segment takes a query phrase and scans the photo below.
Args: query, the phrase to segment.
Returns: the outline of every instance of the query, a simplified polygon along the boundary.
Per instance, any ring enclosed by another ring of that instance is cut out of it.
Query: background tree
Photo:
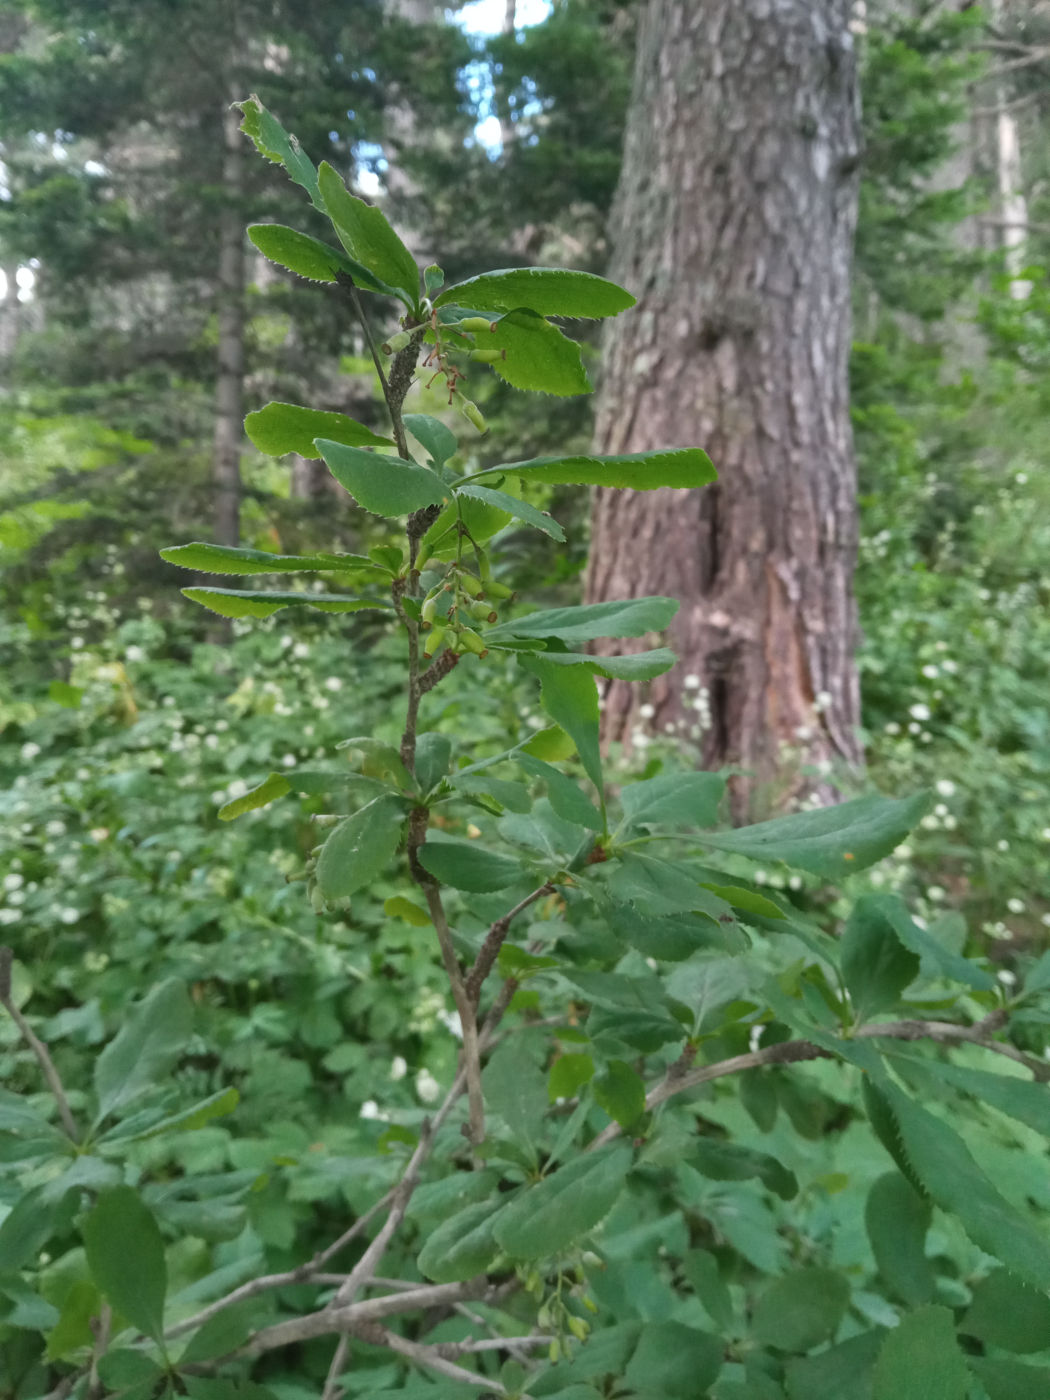
[[[650,0],[640,20],[635,84],[614,224],[613,275],[638,292],[643,313],[609,331],[595,433],[601,450],[623,452],[696,438],[722,465],[720,485],[679,504],[657,494],[641,504],[604,491],[595,499],[588,597],[668,593],[685,600],[672,636],[686,671],[699,676],[708,704],[702,757],[705,765],[743,764],[763,783],[783,782],[787,797],[812,785],[811,770],[858,763],[858,692],[853,658],[856,636],[851,584],[856,537],[855,485],[846,386],[849,339],[849,280],[860,152],[855,51],[846,0],[764,6],[726,1],[698,7],[674,0]],[[629,738],[634,712],[628,695],[614,683],[606,693],[606,738]],[[683,718],[678,681],[654,686],[649,697],[658,726]],[[784,768],[788,749],[798,756],[793,769]]]

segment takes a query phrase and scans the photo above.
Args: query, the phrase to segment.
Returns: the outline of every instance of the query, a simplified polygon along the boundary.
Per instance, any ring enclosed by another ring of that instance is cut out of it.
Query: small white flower
[[[944,901],[946,897],[946,893],[945,889],[939,886],[934,885],[927,888],[926,893],[927,897],[931,902],[938,903]]]
[[[84,639],[80,636],[76,635],[71,638],[71,645],[72,649],[77,650],[82,649],[84,645]]]
[[[701,685],[700,677],[694,674],[687,674],[683,680],[683,685],[686,690],[698,690]]]
[[[135,645],[130,645],[125,652],[125,660],[130,663],[139,663],[146,660],[146,653],[142,647]]]
[[[398,1055],[393,1058],[389,1073],[389,1078],[396,1082],[401,1080],[407,1075],[407,1062],[402,1056]]]
[[[238,778],[231,781],[228,785],[225,791],[225,796],[232,800],[243,796],[248,790],[248,785],[246,781]],[[224,794],[220,793],[220,800]]]
[[[24,877],[20,874],[16,873],[12,873],[5,876],[3,882],[3,889],[8,892],[20,889],[24,883]]]
[[[379,1120],[382,1116],[380,1112],[378,1104],[375,1100],[367,1100],[362,1104],[359,1115],[362,1119],[371,1120]]]
[[[208,749],[213,750],[219,747],[219,740],[217,735],[213,734],[209,734],[204,737],[204,746]]]
[[[997,973],[997,978],[1002,985],[1008,988],[1013,987],[1017,983],[1017,978],[1015,973],[1007,969],[1002,969]]]
[[[769,877],[767,872],[763,870],[754,871],[753,880],[756,885],[763,886],[769,883]]]
[[[1023,900],[1013,897],[1007,900],[1007,909],[1012,914],[1019,915],[1024,913],[1026,906]]]
[[[901,726],[898,722],[890,721],[885,726],[885,732],[891,736],[895,736],[901,734]]]
[[[644,703],[639,708],[638,712],[640,717],[647,720],[652,719],[655,715],[655,706],[650,703]]]
[[[66,826],[62,821],[57,819],[46,822],[45,829],[45,833],[50,836],[60,836],[66,833]]]
[[[946,830],[953,830],[957,828],[958,823],[956,818],[953,814],[949,814],[943,818],[943,825]]]
[[[635,747],[641,750],[648,748],[651,744],[651,740],[650,736],[642,731],[636,730],[632,732],[632,741]]]
[[[909,713],[913,719],[922,722],[930,719],[932,713],[929,707],[923,703],[919,703],[909,707]]]
[[[1028,480],[1027,472],[1021,472],[1017,472],[1014,477],[1015,483],[1022,485],[1026,484]]]
[[[71,925],[77,923],[80,917],[80,913],[77,909],[70,906],[61,908],[58,915],[60,922],[66,925]]]
[[[22,745],[20,752],[20,756],[22,760],[27,762],[36,758],[42,751],[40,745],[30,741]]]
[[[814,709],[818,711],[822,711],[828,708],[832,704],[833,698],[830,692],[822,690],[816,693],[814,700]]]
[[[1044,913],[1041,917],[1041,922],[1045,927],[1050,927],[1050,912]]]
[[[526,724],[530,729],[537,730],[544,728],[546,721],[542,716],[534,714],[529,714],[526,718]]]
[[[20,920],[21,916],[21,909],[10,907],[2,907],[0,910],[0,925],[10,925]]]
[[[997,843],[997,850],[1001,852],[1005,852],[1009,850],[1009,841],[1005,839],[1000,839]]]
[[[788,882],[788,888],[793,891],[800,891],[803,887],[803,881],[800,875],[790,875]]]
[[[437,1100],[441,1092],[440,1085],[428,1069],[422,1069],[417,1074],[414,1082],[417,1095],[423,1103],[432,1103]]]
[[[281,763],[285,768],[293,768],[296,764],[296,760],[295,755],[287,754],[282,757]]]
[[[947,674],[956,674],[958,671],[958,665],[954,660],[948,659],[941,662],[941,670]]]
[[[956,785],[952,780],[942,779],[937,781],[935,785],[937,793],[943,797],[950,797],[954,795],[956,791]]]
[[[1050,841],[1050,827],[1044,827],[1041,832],[1041,839],[1045,841]]]
[[[292,652],[293,657],[297,659],[303,659],[309,656],[310,652],[310,648],[308,644],[304,642],[297,642],[293,645]]]
[[[940,671],[937,665],[931,664],[926,664],[921,669],[921,674],[928,679],[936,679],[940,675]]]
[[[326,689],[331,692],[337,692],[341,690],[343,685],[342,679],[336,676],[330,676],[324,680],[323,684]]]

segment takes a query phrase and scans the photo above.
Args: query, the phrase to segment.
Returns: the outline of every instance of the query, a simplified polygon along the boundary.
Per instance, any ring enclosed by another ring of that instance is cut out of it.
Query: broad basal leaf
[[[436,308],[448,304],[503,311],[524,307],[542,315],[575,318],[601,318],[615,315],[635,304],[635,298],[615,283],[594,275],[571,270],[544,268],[519,268],[491,271],[446,289],[434,301]]]
[[[329,283],[335,282],[339,272],[354,276],[355,264],[343,252],[315,238],[283,225],[266,223],[249,225],[247,232],[250,240],[268,260],[308,280]]]
[[[888,1332],[875,1366],[873,1400],[965,1400],[970,1392],[970,1379],[964,1357],[956,1339],[953,1315],[947,1307],[926,1306],[903,1318],[898,1326]]]
[[[394,446],[392,440],[377,434],[355,420],[340,413],[315,410],[275,401],[248,415],[245,420],[245,432],[258,450],[266,455],[278,457],[291,452],[305,458],[316,459],[321,455],[314,442],[319,438],[354,447]]]
[[[512,517],[538,529],[559,542],[565,542],[565,533],[561,526],[547,514],[503,491],[477,485],[468,484],[458,488],[457,495],[474,498],[505,512]]]
[[[526,872],[521,863],[512,858],[465,841],[449,840],[436,840],[432,838],[418,851],[419,859],[424,868],[442,884],[466,891],[481,893],[503,889],[521,879]]]
[[[265,618],[288,606],[305,606],[327,613],[350,613],[368,610],[388,610],[393,606],[384,600],[356,598],[340,594],[272,591],[249,591],[204,587],[191,587],[181,590],[183,595],[223,617],[232,618]]]
[[[584,455],[532,459],[489,468],[468,479],[473,482],[482,482],[501,475],[552,484],[573,485],[591,485],[638,490],[651,490],[665,487],[684,489],[699,488],[717,479],[717,474],[707,454],[698,448],[657,450],[632,454],[599,457]]]
[[[283,166],[291,179],[307,192],[315,206],[323,213],[325,208],[319,197],[317,171],[312,163],[302,150],[296,137],[287,132],[280,123],[261,103],[255,94],[245,101],[233,104],[243,113],[241,129],[253,142],[261,155],[272,162]]]
[[[434,471],[396,457],[384,456],[322,438],[317,440],[316,446],[335,479],[347,490],[364,509],[381,516],[394,517],[409,514],[430,505],[441,504],[451,491]]]
[[[629,1146],[620,1144],[581,1156],[523,1192],[499,1213],[494,1225],[495,1239],[512,1258],[537,1259],[558,1253],[600,1222],[616,1202],[630,1170],[633,1154]]]
[[[335,900],[349,896],[372,882],[388,863],[398,848],[405,811],[403,801],[391,794],[378,797],[334,828],[325,843],[318,859],[316,872],[318,886],[325,899]]]
[[[495,373],[514,388],[563,396],[591,392],[591,385],[583,366],[579,347],[548,320],[530,311],[512,311],[498,322],[496,331],[485,336],[484,345],[487,350],[506,351],[506,358],[494,362],[492,366]]]
[[[159,1342],[163,1335],[163,1313],[167,1284],[167,1273],[163,1241],[155,1219],[135,1190],[125,1185],[102,1191],[95,1206],[84,1219],[82,1230],[88,1264],[94,1281],[116,1311],[147,1336]]]
[[[184,984],[172,978],[160,984],[126,1014],[121,1030],[95,1059],[94,1084],[99,1103],[98,1121],[132,1101],[140,1092],[162,1082],[188,1044],[192,1033],[192,1006]]]
[[[379,209],[350,194],[341,178],[327,162],[322,162],[318,172],[318,185],[325,209],[344,247],[352,259],[399,292],[408,307],[414,308],[419,301],[420,279],[419,270],[412,255]]]
[[[664,631],[677,611],[680,604],[675,599],[660,597],[644,597],[636,599],[617,600],[588,605],[574,606],[536,612],[495,626],[485,634],[490,642],[498,643],[501,638],[555,638],[569,646],[576,646],[600,638],[642,637],[648,633]]]
[[[833,881],[870,866],[887,855],[902,842],[927,811],[932,798],[924,793],[905,799],[897,800],[875,795],[856,799],[837,806],[801,812],[733,831],[704,836],[704,845],[765,862],[779,861]]]
[[[648,825],[681,825],[701,828],[710,827],[717,821],[719,807],[725,792],[726,779],[718,774],[706,772],[664,774],[625,786],[621,793],[625,821],[629,826]]]
[[[369,557],[351,554],[279,555],[260,550],[222,546],[200,542],[162,549],[159,554],[167,562],[198,572],[242,576],[277,573],[320,572],[344,572],[373,581],[389,576],[388,571],[382,570]]]

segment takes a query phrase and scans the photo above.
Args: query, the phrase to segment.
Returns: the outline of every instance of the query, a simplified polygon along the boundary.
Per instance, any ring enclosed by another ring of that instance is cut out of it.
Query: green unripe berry
[[[432,626],[427,636],[424,646],[424,655],[428,657],[432,656],[439,650],[443,643],[448,629],[442,625]]]
[[[473,598],[483,597],[484,587],[480,580],[466,572],[460,571],[457,576],[460,590]]]
[[[498,621],[498,613],[491,606],[488,602],[479,599],[470,605],[468,610],[471,616],[477,620],[489,623],[494,623]]]
[[[410,333],[406,331],[401,331],[390,337],[388,341],[382,345],[382,349],[385,354],[390,355],[394,354],[404,349],[411,343],[412,337]]]
[[[467,626],[458,630],[457,643],[457,650],[466,651],[483,658],[488,655],[488,649],[479,635]]]
[[[472,401],[461,398],[459,404],[464,415],[479,432],[483,434],[488,431],[486,422],[480,410]]]
[[[506,350],[496,350],[476,349],[471,351],[468,358],[474,362],[486,364],[496,364],[506,359]]]
[[[499,323],[484,317],[469,317],[455,324],[457,330],[473,333],[494,330]]]

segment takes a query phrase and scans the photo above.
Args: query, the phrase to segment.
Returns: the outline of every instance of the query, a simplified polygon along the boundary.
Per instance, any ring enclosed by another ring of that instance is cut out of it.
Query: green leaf
[[[871,1400],[872,1373],[885,1332],[873,1329],[847,1340],[813,1357],[789,1361],[786,1371],[788,1400]]]
[[[448,775],[451,758],[451,741],[448,736],[433,731],[429,731],[419,735],[416,746],[415,767],[416,776],[421,792],[427,793]]]
[[[398,749],[370,735],[352,737],[341,741],[336,747],[340,750],[359,750],[362,754],[361,772],[371,778],[382,779],[389,775],[395,783],[406,789],[414,788],[413,780],[401,758]]]
[[[547,514],[503,491],[475,485],[466,485],[457,489],[457,495],[476,499],[505,512],[509,515],[540,530],[557,541],[564,542],[566,537],[563,528]]]
[[[915,1307],[932,1301],[935,1284],[934,1270],[925,1252],[925,1243],[932,1216],[931,1204],[898,1172],[888,1172],[874,1182],[868,1195],[865,1210],[865,1224],[879,1273],[892,1292],[910,1306]]]
[[[541,702],[548,715],[573,739],[585,771],[597,789],[604,805],[604,790],[599,738],[599,712],[597,688],[593,676],[579,669],[557,667],[544,658],[530,654],[521,657],[520,662],[526,670],[539,677],[541,684]]]
[[[577,1158],[519,1195],[501,1211],[495,1223],[494,1233],[499,1244],[514,1258],[537,1259],[556,1254],[599,1223],[614,1205],[623,1187],[632,1162],[632,1149],[626,1145],[618,1144]]]
[[[410,309],[416,308],[420,294],[420,272],[412,255],[379,209],[350,194],[341,178],[327,162],[322,162],[318,172],[318,185],[323,203],[342,244],[352,259],[402,295],[402,299]]]
[[[484,345],[487,350],[506,351],[506,358],[495,361],[491,367],[498,376],[513,387],[523,390],[566,396],[591,392],[592,387],[583,366],[579,347],[549,321],[533,312],[524,309],[510,312],[499,321],[495,332],[485,335]]]
[[[437,474],[428,468],[395,457],[379,455],[322,438],[317,440],[316,446],[333,476],[355,499],[362,508],[380,516],[395,517],[411,513],[430,505],[440,505],[451,491]]]
[[[318,888],[326,900],[336,900],[348,897],[372,882],[393,857],[400,843],[402,826],[405,814],[403,801],[391,794],[378,797],[334,828],[325,843],[318,858],[316,872]]]
[[[191,1337],[180,1358],[180,1363],[200,1362],[216,1359],[239,1348],[255,1330],[259,1322],[259,1306],[251,1298],[229,1305],[206,1321]]]
[[[752,1317],[752,1334],[759,1343],[790,1352],[804,1352],[833,1338],[845,1313],[849,1300],[849,1285],[841,1274],[825,1268],[804,1268],[775,1279],[758,1298]]]
[[[983,1385],[990,1400],[1045,1400],[1050,1391],[1050,1368],[1030,1366],[1012,1359],[971,1356],[967,1356],[967,1364]]]
[[[704,881],[701,886],[729,905],[734,910],[763,919],[784,920],[787,916],[784,910],[770,899],[751,889],[733,885],[716,884]]]
[[[91,1280],[82,1278],[74,1281],[62,1301],[60,1315],[47,1336],[46,1359],[50,1361],[68,1358],[80,1348],[91,1346],[94,1338],[90,1322],[99,1315],[100,1301],[98,1290]]]
[[[1050,1299],[1003,1269],[997,1269],[974,1286],[970,1306],[959,1326],[960,1332],[976,1338],[987,1345],[1022,1354],[1039,1352],[1050,1349]]]
[[[544,658],[554,665],[582,668],[591,674],[634,682],[654,679],[672,669],[678,658],[669,648],[657,648],[633,654],[612,656],[595,656],[585,653],[550,651],[543,652]],[[493,640],[486,634],[487,642]]]
[[[247,591],[207,587],[189,587],[181,590],[184,596],[198,603],[221,616],[229,618],[264,618],[290,606],[306,606],[325,613],[350,613],[368,610],[386,611],[392,606],[384,600],[356,598],[341,594],[282,591]]]
[[[893,928],[902,944],[913,953],[930,962],[944,977],[959,981],[978,990],[992,990],[997,985],[994,977],[937,940],[931,933],[915,924],[902,901],[897,896],[882,894],[865,896],[867,906],[878,911]]]
[[[606,1072],[593,1081],[594,1098],[601,1108],[627,1132],[645,1112],[646,1098],[644,1082],[635,1070],[621,1060],[613,1060],[608,1063]]]
[[[50,682],[48,692],[50,699],[64,708],[75,709],[80,707],[84,693],[82,688],[70,684],[64,681],[55,679]]]
[[[534,613],[505,622],[491,628],[486,635],[489,642],[496,642],[503,637],[547,639],[555,638],[569,646],[577,645],[601,638],[633,638],[665,630],[679,608],[677,600],[661,597],[644,597],[639,599],[617,600],[588,605],[566,607]]]
[[[491,892],[508,887],[520,879],[525,872],[517,860],[469,842],[456,840],[436,840],[432,839],[419,849],[418,856],[422,866],[442,884],[454,888],[477,893]]]
[[[517,761],[524,771],[546,783],[548,799],[555,813],[563,819],[594,831],[601,831],[604,825],[601,813],[585,795],[574,781],[554,767],[523,751],[517,757]]]
[[[868,867],[892,852],[918,823],[930,805],[931,795],[924,793],[900,801],[872,795],[836,806],[801,812],[730,832],[704,836],[704,845],[764,862],[780,861],[826,879],[836,880]]]
[[[563,1054],[556,1059],[549,1072],[547,1090],[549,1102],[553,1103],[560,1098],[569,1099],[575,1097],[581,1088],[593,1078],[595,1071],[594,1061],[590,1055],[582,1053]]]
[[[438,1283],[466,1281],[487,1270],[501,1251],[493,1230],[496,1217],[502,1212],[506,1197],[497,1197],[472,1204],[444,1220],[428,1238],[417,1259],[418,1269],[426,1277]]]
[[[485,469],[468,478],[473,483],[498,475],[562,485],[595,485],[620,489],[649,490],[662,488],[695,489],[716,481],[717,474],[708,456],[698,448],[661,450],[616,456],[601,457],[584,455],[532,459]]]
[[[727,1333],[734,1328],[735,1310],[729,1289],[722,1276],[716,1255],[704,1250],[690,1249],[682,1261],[682,1270],[698,1299],[713,1322]]]
[[[893,1120],[901,1154],[921,1187],[934,1203],[955,1216],[975,1244],[1038,1289],[1050,1292],[1050,1244],[1033,1224],[1002,1196],[974,1160],[963,1140],[955,1130],[913,1101],[886,1078],[878,1086],[866,1082],[867,1091],[884,1105]]]
[[[351,447],[394,446],[390,438],[381,436],[344,414],[310,409],[274,400],[245,418],[245,429],[249,438],[258,450],[266,455],[277,457],[293,452],[304,458],[317,459],[320,455],[314,441],[320,438]]]
[[[516,1140],[530,1145],[535,1142],[548,1108],[548,1099],[545,1077],[538,1067],[522,1054],[520,1046],[508,1041],[492,1055],[482,1075],[482,1085],[487,1107],[504,1121]]]
[[[956,1340],[953,1315],[947,1307],[926,1306],[903,1318],[899,1325],[888,1333],[875,1366],[873,1400],[966,1400],[969,1390],[969,1375],[963,1355]]]
[[[390,917],[399,919],[415,927],[428,927],[431,923],[430,916],[423,908],[412,901],[400,896],[394,896],[386,900],[384,904],[384,912]]]
[[[166,1117],[139,1132],[127,1134],[121,1132],[121,1125],[104,1136],[103,1142],[119,1141],[123,1144],[150,1139],[168,1132],[179,1131],[196,1131],[216,1119],[232,1113],[239,1103],[240,1096],[236,1087],[230,1086],[180,1112]]]
[[[468,1205],[490,1200],[499,1186],[500,1174],[496,1171],[487,1169],[474,1171],[455,1171],[438,1181],[419,1186],[413,1193],[406,1214],[409,1218],[426,1222],[441,1222]]]
[[[731,1142],[699,1136],[694,1142],[689,1154],[689,1162],[703,1175],[714,1180],[744,1180],[757,1177],[768,1188],[785,1200],[792,1199],[798,1192],[798,1183],[794,1174],[775,1157]]]
[[[382,578],[388,571],[382,570],[368,557],[351,554],[292,556],[278,555],[259,550],[235,548],[199,542],[162,549],[159,557],[180,567],[206,573],[243,576],[275,573],[333,571],[365,575],[371,580]]]
[[[242,112],[241,130],[252,140],[260,154],[270,161],[283,166],[291,179],[307,192],[313,204],[323,213],[325,209],[319,198],[317,170],[302,150],[296,137],[286,132],[280,123],[262,104],[254,93],[249,99],[233,105]]]
[[[935,1092],[939,1083],[945,1083],[983,1103],[1024,1123],[1046,1137],[1050,1137],[1050,1095],[1045,1084],[969,1068],[938,1060],[905,1053],[895,1049],[890,1053],[907,1078],[915,1083],[922,1093]]]
[[[287,778],[281,773],[273,772],[258,785],[241,796],[226,803],[219,809],[218,816],[221,821],[230,821],[249,811],[262,808],[291,792],[292,788]]]
[[[193,1017],[192,1006],[182,981],[171,979],[160,984],[130,1010],[118,1035],[104,1048],[95,1061],[94,1084],[99,1103],[98,1121],[125,1106],[145,1090],[163,1081],[185,1049],[192,1035]]]
[[[625,1379],[638,1395],[666,1397],[670,1400],[694,1400],[708,1391],[722,1369],[724,1344],[720,1338],[674,1321],[650,1321],[643,1328],[638,1345],[625,1372]]]
[[[266,223],[249,225],[247,231],[250,240],[268,260],[307,280],[323,283],[336,282],[338,271],[352,276],[356,266],[343,252],[318,239],[283,225]]]
[[[683,825],[701,828],[712,826],[718,820],[718,812],[725,790],[726,780],[718,774],[706,772],[671,773],[627,785],[620,792],[625,822],[631,826],[646,825]]]
[[[616,315],[635,304],[635,298],[617,284],[595,275],[571,270],[544,268],[497,269],[480,275],[444,290],[434,301],[435,308],[449,303],[474,309],[505,311],[523,307],[545,316],[596,319]]]
[[[712,948],[739,954],[747,950],[749,941],[736,924],[727,905],[724,919],[707,911],[701,913],[681,911],[668,915],[648,915],[629,903],[610,903],[603,911],[609,925],[615,933],[646,956],[663,961],[683,961],[701,949]]]
[[[451,429],[439,419],[427,414],[405,414],[402,419],[407,429],[422,445],[430,455],[434,467],[440,469],[458,450],[458,441]]]
[[[870,897],[862,896],[852,910],[843,930],[841,941],[842,974],[851,998],[858,1023],[895,1005],[904,989],[919,974],[920,962],[919,957],[903,946],[893,928]]]
[[[116,1311],[142,1332],[160,1344],[163,1337],[163,1313],[167,1284],[167,1271],[162,1237],[154,1217],[133,1188],[118,1186],[100,1193],[97,1203],[85,1218],[81,1227],[88,1264],[95,1282]]]
[[[62,1200],[42,1187],[36,1187],[21,1194],[0,1224],[0,1260],[5,1271],[15,1271],[33,1261],[50,1238],[57,1221]]]
[[[149,1393],[164,1373],[160,1365],[142,1352],[128,1348],[108,1349],[100,1359],[98,1370],[101,1378],[109,1389],[123,1393],[133,1386],[150,1386]]]

